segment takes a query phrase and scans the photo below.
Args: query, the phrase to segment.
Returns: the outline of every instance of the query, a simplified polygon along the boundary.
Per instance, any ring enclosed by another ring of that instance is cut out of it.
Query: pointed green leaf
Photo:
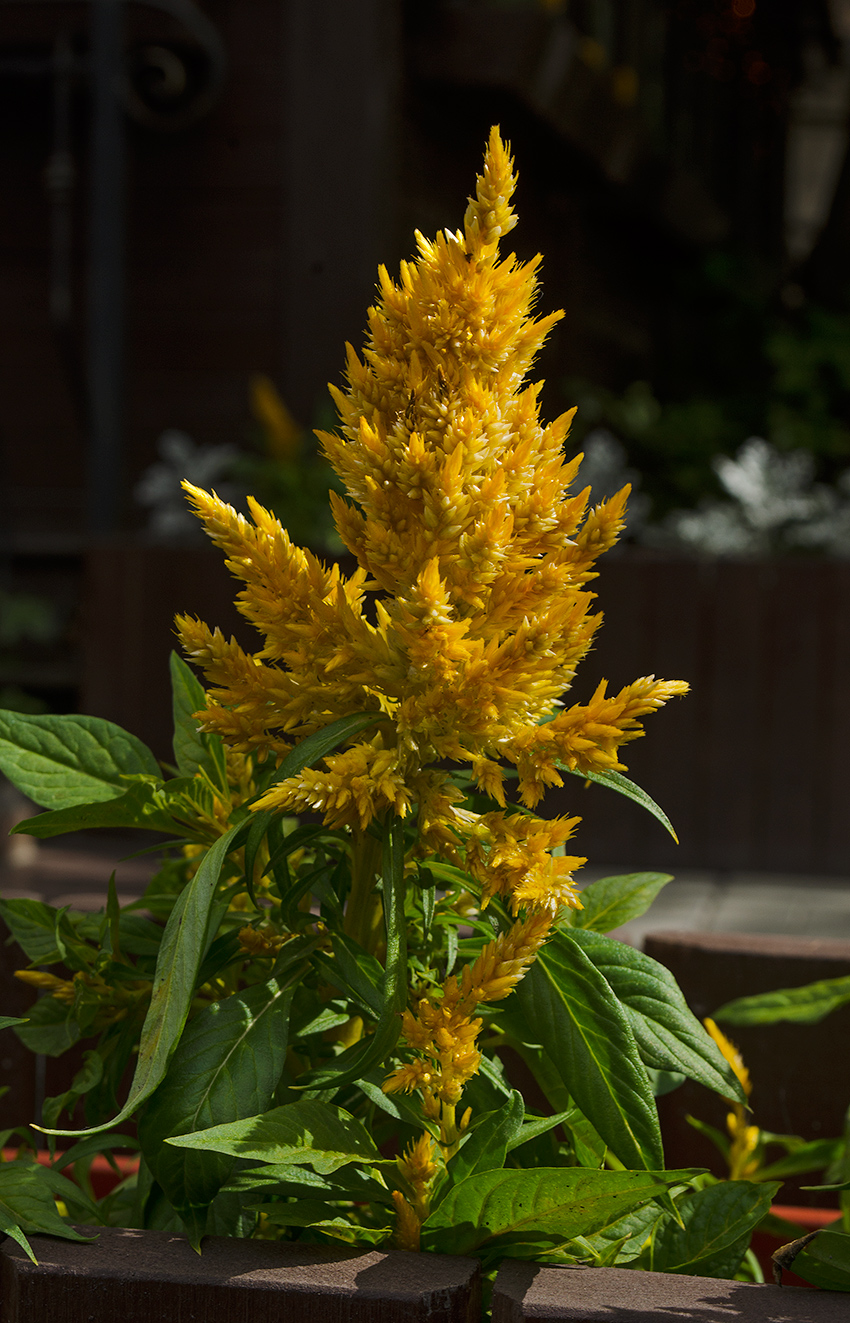
[[[44,812],[17,823],[13,830],[14,834],[25,834],[44,839],[82,830],[137,828],[181,836],[182,829],[169,812],[167,802],[161,792],[162,782],[142,781],[131,784],[126,790],[126,783],[113,799]]]
[[[850,1292],[850,1236],[845,1233],[824,1228],[793,1260],[792,1270],[805,1280],[823,1289]]]
[[[592,1266],[613,1266],[627,1264],[638,1258],[645,1249],[646,1243],[657,1223],[668,1215],[660,1203],[647,1203],[602,1230],[586,1238],[586,1242],[596,1256]]]
[[[570,930],[571,936],[605,978],[625,1011],[644,1064],[654,1069],[681,1073],[727,1098],[746,1104],[747,1100],[739,1082],[717,1046],[690,1010],[673,976],[663,965],[626,944],[585,929]]]
[[[166,1142],[171,1145],[277,1164],[306,1165],[321,1174],[329,1174],[351,1162],[374,1164],[382,1161],[373,1140],[361,1122],[342,1109],[313,1099],[304,1099],[246,1119],[219,1125],[191,1134],[169,1138]]]
[[[19,1026],[27,1023],[28,1021],[26,1017],[22,1018],[6,1016],[0,1016],[0,1029]]]
[[[515,991],[522,1012],[579,1107],[625,1167],[656,1169],[663,1167],[663,1153],[657,1114],[651,1088],[627,1016],[606,980],[575,940],[573,929],[554,934]]]
[[[507,1146],[507,1151],[510,1152],[533,1139],[566,1122],[574,1109],[549,1116],[526,1120]]]
[[[277,769],[269,784],[273,785],[280,781],[297,775],[306,767],[310,767],[350,738],[377,723],[388,720],[385,714],[379,711],[350,714],[330,723],[301,741],[284,759]]]
[[[340,1199],[352,1200],[359,1203],[374,1202],[391,1204],[391,1193],[387,1186],[379,1182],[365,1170],[350,1164],[330,1174],[321,1174],[304,1165],[271,1163],[256,1167],[243,1167],[239,1163],[229,1178],[225,1189],[247,1197],[272,1189],[280,1197]]]
[[[0,769],[19,790],[45,809],[60,809],[115,798],[126,790],[125,776],[143,774],[159,776],[159,767],[151,751],[135,737],[113,723],[99,718],[71,715],[31,715],[0,709]]]
[[[0,915],[7,925],[12,936],[32,963],[38,965],[49,965],[62,961],[66,953],[59,945],[59,941],[74,943],[75,934],[68,918],[54,907],[43,902],[22,897],[9,899],[0,899]]]
[[[678,844],[678,837],[665,813],[645,791],[635,783],[617,771],[594,772],[572,769],[560,762],[555,761],[559,770],[569,772],[584,780],[605,786],[622,794],[642,807],[659,821]]]
[[[393,1232],[392,1226],[376,1228],[352,1221],[332,1205],[315,1200],[299,1200],[295,1202],[280,1204],[258,1204],[250,1206],[254,1211],[261,1212],[272,1225],[298,1227],[311,1227],[349,1243],[360,1244],[382,1244],[388,1241]]]
[[[369,954],[352,939],[343,933],[334,933],[331,938],[334,959],[317,953],[316,966],[329,983],[355,1001],[369,1016],[380,1017],[384,999],[382,990],[385,972],[377,959]]]
[[[824,1169],[840,1159],[844,1152],[844,1139],[836,1138],[815,1140],[796,1145],[783,1157],[760,1168],[757,1174],[758,1180],[784,1180],[791,1176]],[[770,1138],[762,1132],[762,1140]]]
[[[292,989],[274,979],[233,995],[202,1010],[186,1027],[164,1079],[149,1099],[139,1124],[139,1139],[149,1167],[173,1206],[180,1212],[189,1205],[207,1208],[228,1176],[232,1162],[218,1154],[185,1152],[165,1144],[165,1139],[254,1115],[268,1107],[281,1076],[287,1048],[287,1031]]]
[[[199,769],[205,772],[213,784],[226,791],[227,787],[226,759],[223,742],[218,735],[199,731],[199,720],[193,715],[206,707],[206,692],[192,670],[176,652],[170,653],[170,671],[172,690],[172,707],[174,727],[173,748],[177,768],[182,776],[194,776]]]
[[[718,1183],[702,1190],[689,1192],[677,1203],[684,1225],[680,1226],[671,1218],[660,1227],[654,1239],[651,1260],[646,1265],[657,1271],[711,1277],[730,1277],[734,1275],[748,1246],[752,1231],[769,1209],[772,1200],[780,1187],[777,1183],[757,1183],[739,1180]]]
[[[803,986],[740,998],[726,1004],[714,1013],[714,1019],[737,1026],[771,1024],[781,1022],[808,1024],[816,1023],[836,1009],[850,1002],[850,975],[818,981]]]
[[[159,953],[149,1009],[143,1026],[136,1069],[127,1101],[117,1116],[97,1126],[81,1131],[43,1129],[44,1133],[82,1136],[96,1133],[118,1125],[129,1116],[149,1097],[164,1078],[169,1062],[185,1025],[195,988],[196,978],[208,939],[208,921],[219,876],[237,828],[233,828],[209,849],[192,881],[180,894],[168,920]]]
[[[484,1115],[469,1137],[449,1163],[449,1174],[455,1184],[478,1173],[503,1168],[508,1150],[516,1140],[521,1130],[524,1114],[524,1102],[522,1096],[517,1090],[513,1090],[511,1097],[504,1108]]]
[[[15,1032],[20,1041],[32,1052],[48,1056],[60,1056],[80,1039],[80,1027],[74,1018],[72,1007],[49,995],[38,998],[29,1010],[27,1022],[16,1028]]]
[[[53,1188],[56,1182],[61,1181],[63,1194],[67,1192],[70,1198],[74,1197],[73,1188],[67,1190],[71,1183],[56,1173],[51,1173],[39,1164],[21,1161],[0,1163],[0,1226],[23,1246],[34,1260],[23,1234],[16,1234],[14,1227],[21,1233],[53,1235],[62,1238],[86,1243],[97,1238],[82,1235],[59,1216],[53,1196]]]
[[[579,910],[568,910],[563,921],[573,927],[607,933],[642,915],[648,910],[662,888],[674,879],[669,874],[647,872],[599,879],[583,888],[580,894],[583,908]]]
[[[574,1237],[600,1231],[647,1202],[658,1198],[672,1185],[689,1182],[694,1172],[589,1171],[582,1168],[540,1168],[525,1170],[509,1169],[480,1172],[454,1187],[423,1225],[422,1248],[430,1252],[533,1258],[563,1245]]]

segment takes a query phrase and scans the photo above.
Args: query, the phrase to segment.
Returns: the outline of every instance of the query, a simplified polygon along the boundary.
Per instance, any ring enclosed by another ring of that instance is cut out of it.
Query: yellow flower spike
[[[34,970],[18,970],[13,972],[15,978],[33,987],[44,991],[63,1003],[72,1004],[75,999],[75,986],[73,980],[65,980],[44,971]]]
[[[397,1249],[415,1252],[419,1250],[421,1224],[414,1209],[401,1192],[397,1190],[392,1192],[392,1199],[396,1210],[397,1220],[393,1241]]]
[[[747,1097],[751,1096],[752,1086],[748,1072],[739,1050],[725,1035],[713,1019],[707,1017],[702,1020],[704,1026],[711,1037],[732,1069]]]

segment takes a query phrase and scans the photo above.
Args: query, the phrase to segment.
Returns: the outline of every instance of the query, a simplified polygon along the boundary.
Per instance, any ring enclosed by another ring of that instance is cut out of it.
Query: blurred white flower
[[[653,546],[685,549],[708,556],[747,557],[768,555],[805,548],[840,556],[850,556],[850,470],[842,474],[835,487],[812,483],[814,465],[812,456],[804,451],[782,453],[764,439],[752,437],[740,447],[735,458],[717,455],[712,464],[731,501],[703,501],[695,511],[674,510],[661,524],[646,530],[642,541]]]
[[[203,541],[203,531],[187,506],[181,483],[184,478],[204,489],[214,486],[218,494],[230,504],[238,504],[245,495],[238,486],[225,478],[237,457],[238,449],[229,445],[212,446],[196,444],[186,432],[176,429],[167,429],[160,436],[156,447],[161,459],[149,466],[135,486],[134,497],[138,504],[149,507],[148,530],[156,541]]]

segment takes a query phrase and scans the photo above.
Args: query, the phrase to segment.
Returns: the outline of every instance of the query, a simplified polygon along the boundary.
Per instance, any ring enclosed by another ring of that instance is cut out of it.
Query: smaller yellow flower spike
[[[296,459],[299,453],[304,431],[296,422],[270,378],[261,373],[251,376],[249,387],[250,402],[253,415],[262,428],[268,452],[275,459],[285,461]]]
[[[759,1126],[748,1124],[744,1106],[735,1102],[732,1109],[727,1115],[727,1127],[731,1141],[728,1155],[729,1179],[747,1179],[758,1169],[759,1159],[756,1151],[759,1145],[761,1134]],[[750,1077],[739,1050],[723,1033],[711,1018],[704,1018],[703,1024],[734,1072],[748,1098],[753,1090]]]
[[[724,1057],[731,1067],[747,1097],[751,1096],[752,1086],[748,1072],[739,1050],[725,1035],[713,1019],[706,1017],[703,1021],[704,1026]]]

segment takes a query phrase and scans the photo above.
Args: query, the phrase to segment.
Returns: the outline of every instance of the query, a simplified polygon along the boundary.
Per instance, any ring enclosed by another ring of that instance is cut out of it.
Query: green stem
[[[375,954],[383,939],[383,909],[380,895],[374,889],[376,876],[380,875],[382,866],[382,841],[365,831],[355,830],[352,833],[351,886],[346,907],[344,931],[371,954]]]

